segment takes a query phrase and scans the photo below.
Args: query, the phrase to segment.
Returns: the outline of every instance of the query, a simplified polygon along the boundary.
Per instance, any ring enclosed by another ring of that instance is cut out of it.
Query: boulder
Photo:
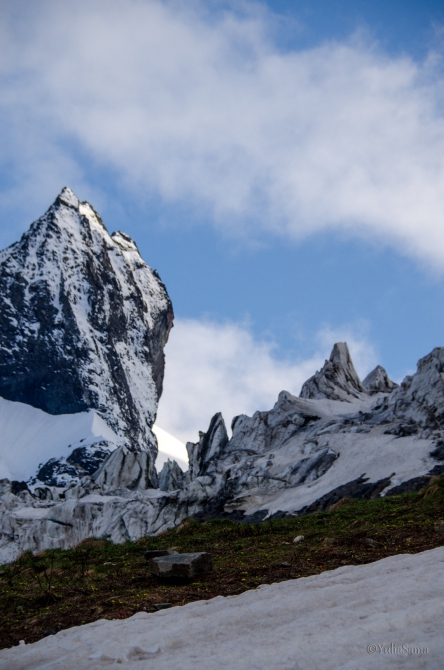
[[[158,577],[166,579],[179,579],[183,580],[190,579],[204,572],[212,570],[212,562],[211,555],[206,552],[197,552],[199,553],[171,554],[153,558],[148,561],[148,566],[151,572]]]

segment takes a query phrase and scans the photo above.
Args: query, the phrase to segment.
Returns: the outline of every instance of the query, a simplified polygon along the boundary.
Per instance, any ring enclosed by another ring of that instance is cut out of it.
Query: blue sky
[[[294,18],[300,25],[300,32],[298,36],[294,35],[293,48],[314,46],[324,39],[345,40],[357,29],[368,30],[387,52],[393,54],[405,53],[418,58],[423,58],[435,44],[439,30],[444,20],[444,6],[439,0],[430,0],[422,2],[415,0],[374,0],[370,3],[366,0],[336,0],[332,2],[307,2],[295,0],[273,0],[266,4],[275,12]]]
[[[415,369],[418,358],[444,343],[444,163],[443,72],[444,8],[443,2],[359,1],[180,2],[171,0],[43,1],[38,3],[6,2],[0,8],[2,94],[0,104],[3,139],[0,157],[0,246],[11,244],[48,206],[65,184],[94,205],[110,230],[122,229],[135,239],[145,260],[160,272],[173,301],[177,322],[166,350],[167,374],[159,414],[160,425],[182,439],[193,439],[220,408],[229,422],[234,414],[269,408],[283,386],[294,393],[321,363],[337,339],[347,339],[361,376],[380,362],[397,381]]]

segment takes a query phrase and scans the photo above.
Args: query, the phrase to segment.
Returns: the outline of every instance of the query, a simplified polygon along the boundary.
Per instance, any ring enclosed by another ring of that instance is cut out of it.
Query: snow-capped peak
[[[68,187],[63,187],[63,188],[56,200],[55,203],[59,202],[71,207],[78,209],[80,204],[78,199],[72,190]]]
[[[162,390],[164,359],[163,351],[173,319],[171,303],[165,288],[158,276],[142,259],[134,242],[123,233],[109,234],[100,217],[89,203],[80,201],[70,189],[65,186],[45,214],[32,224],[21,240],[0,253],[0,396],[41,409],[50,414],[66,414],[94,410],[131,450],[151,450],[154,464],[157,447],[151,428],[155,419],[158,399]]]

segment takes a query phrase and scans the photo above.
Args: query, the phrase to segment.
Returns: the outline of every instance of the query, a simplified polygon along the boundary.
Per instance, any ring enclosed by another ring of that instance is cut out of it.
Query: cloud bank
[[[266,232],[298,240],[327,228],[393,245],[397,250],[440,268],[444,259],[444,150],[443,87],[438,54],[431,54],[426,63],[416,63],[407,57],[390,57],[364,39],[354,38],[344,43],[329,42],[307,50],[281,51],[271,14],[257,5],[242,3],[243,14],[228,11],[210,12],[208,3],[149,0],[103,0],[49,1],[27,4],[18,1],[0,7],[2,29],[0,65],[3,92],[0,104],[0,118],[5,130],[0,168],[5,176],[3,205],[13,202],[24,189],[29,199],[45,191],[45,200],[66,181],[81,189],[90,179],[89,170],[107,169],[120,186],[139,196],[160,196],[166,202],[182,204],[229,234],[253,236]]]
[[[285,390],[297,395],[302,385],[316,370],[320,369],[330,354],[334,342],[347,340],[357,372],[363,377],[378,363],[374,348],[358,328],[345,327],[338,329],[324,328],[316,335],[317,351],[311,358],[299,361],[279,359],[273,343],[257,340],[244,324],[177,319],[165,349],[166,363],[164,391],[159,404],[157,425],[183,442],[198,440],[198,430],[206,431],[213,415],[217,412],[222,411],[228,430],[234,416],[244,413],[250,415],[259,410],[268,410],[274,405],[280,391]]]

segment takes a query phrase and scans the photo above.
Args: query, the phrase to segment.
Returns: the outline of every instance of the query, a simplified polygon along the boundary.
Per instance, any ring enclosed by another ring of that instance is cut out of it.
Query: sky
[[[216,411],[222,411],[229,427],[233,416],[271,408],[283,388],[297,395],[303,382],[322,366],[335,341],[347,341],[361,378],[379,362],[397,382],[415,370],[418,359],[444,343],[444,90],[443,77],[444,3],[435,1],[391,0],[271,0],[267,2],[200,0],[42,0],[3,0],[0,4],[0,124],[0,248],[11,244],[45,211],[65,184],[96,208],[110,231],[123,230],[135,240],[145,261],[159,271],[171,297],[176,317],[167,348],[165,381],[157,425],[183,441],[195,441]]]

